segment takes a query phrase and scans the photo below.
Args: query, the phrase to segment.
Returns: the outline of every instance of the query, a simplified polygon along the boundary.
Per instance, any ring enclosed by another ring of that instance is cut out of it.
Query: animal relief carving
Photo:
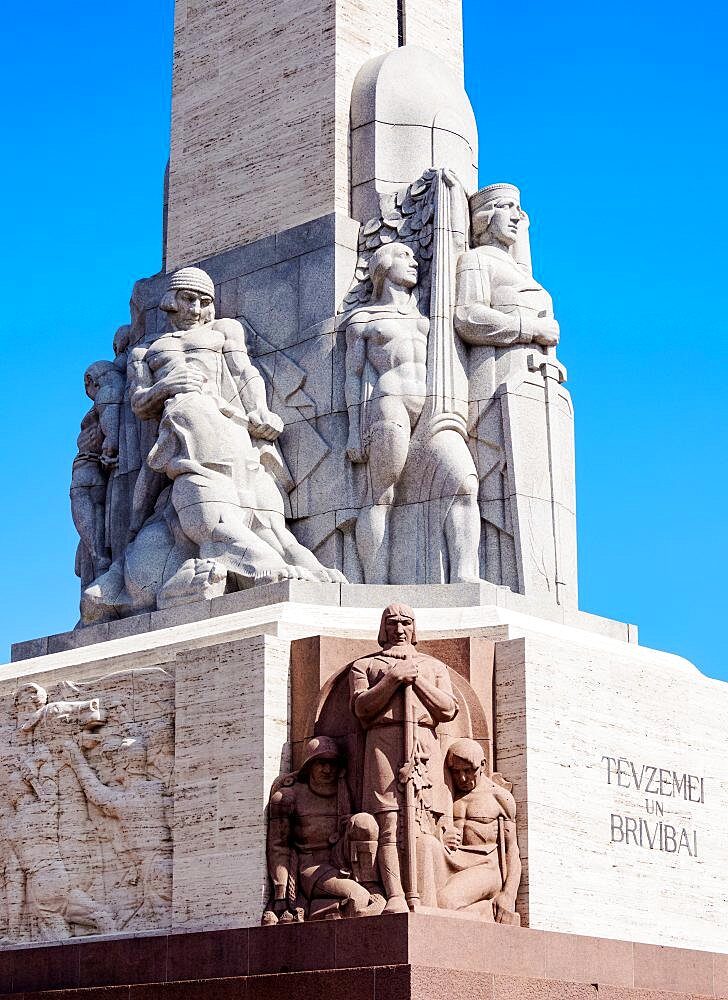
[[[0,762],[2,881],[0,885],[0,917],[5,941],[60,940],[81,935],[166,927],[171,919],[172,885],[171,784],[174,747],[173,678],[159,668],[122,672],[78,685],[64,681],[52,692],[33,682],[19,686],[5,712],[11,721]]]

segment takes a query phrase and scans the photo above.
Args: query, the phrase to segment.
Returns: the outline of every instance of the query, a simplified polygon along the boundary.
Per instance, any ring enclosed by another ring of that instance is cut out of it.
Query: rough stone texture
[[[67,676],[46,687],[27,681],[4,691],[0,711],[3,747],[3,883],[2,932],[5,940],[61,940],[75,935],[167,928],[172,922],[172,792],[174,761],[174,677],[162,668],[117,671],[87,680]]]
[[[660,949],[658,962],[644,966],[631,944],[605,939],[599,941],[540,931],[488,926],[456,918],[396,915],[356,923],[352,921],[147,937],[111,939],[97,943],[86,941],[58,946],[7,948],[0,952],[0,996],[24,996],[29,1000],[270,1000],[338,998],[349,1000],[491,1000],[631,1000],[715,1000],[728,996],[720,977],[696,971],[694,961],[716,968],[723,955]],[[576,976],[552,971],[544,962],[552,951],[573,955],[573,961],[584,973]],[[594,944],[603,960],[594,962]]]
[[[259,921],[265,878],[265,806],[268,789],[289,757],[288,642],[260,634],[241,642],[205,642],[194,648],[148,648],[145,655],[114,656],[113,643],[105,644],[110,655],[17,678],[5,676],[0,683],[0,723],[3,739],[3,832],[2,933],[6,940],[61,940],[70,936],[176,927],[212,928]]]
[[[278,0],[264,8],[252,6],[245,0],[225,0],[212,6],[176,3],[171,152],[167,236],[167,267],[171,269],[278,232],[283,218],[291,226],[337,211],[349,214],[349,111],[352,83],[364,61],[398,47],[397,3],[391,0],[363,3],[353,0]],[[416,0],[408,12],[410,41],[443,57],[462,80],[462,30],[460,0]]]
[[[702,676],[683,660],[630,645],[616,646],[591,639],[583,643],[574,635],[570,640],[555,635],[512,640],[496,644],[496,766],[513,781],[519,819],[519,843],[525,866],[518,908],[531,927],[650,942],[641,955],[642,968],[659,952],[653,945],[672,945],[725,951],[725,902],[728,889],[722,819],[728,804],[728,750],[724,736],[728,722],[728,690],[725,684]]]

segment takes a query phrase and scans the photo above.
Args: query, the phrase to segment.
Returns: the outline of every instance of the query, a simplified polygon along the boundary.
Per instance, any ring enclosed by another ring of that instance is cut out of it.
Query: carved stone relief
[[[132,303],[132,323],[117,332],[114,361],[91,364],[84,381],[93,405],[84,418],[71,480],[72,513],[80,535],[76,569],[82,581],[82,622],[86,624],[202,600],[264,582],[289,578],[395,584],[486,580],[546,602],[576,607],[576,573],[573,414],[563,368],[554,355],[559,332],[550,297],[531,274],[527,219],[513,185],[492,185],[469,198],[454,171],[439,167],[387,197],[381,215],[360,226],[355,277],[338,315],[324,320],[335,281],[352,266],[353,249],[343,265],[323,247],[302,253],[311,232],[274,243],[298,248],[290,258],[221,282],[218,299],[225,318],[216,318],[215,285],[206,272],[193,268],[138,284]],[[219,267],[236,274],[227,258]]]
[[[320,694],[315,738],[309,741],[301,769],[275,781],[268,806],[268,864],[272,895],[262,923],[367,915],[378,912],[405,912],[423,907],[466,911],[490,922],[520,923],[514,905],[522,871],[515,827],[516,808],[509,784],[499,774],[490,774],[486,745],[473,739],[472,718],[484,716],[473,690],[441,661],[418,651],[414,613],[406,605],[393,605],[384,610],[378,639],[380,650],[353,662],[328,683]]]
[[[353,532],[364,583],[435,583],[482,579],[555,603],[576,606],[576,575],[573,422],[571,399],[562,384],[567,375],[554,354],[559,335],[550,296],[531,275],[527,217],[520,206],[520,193],[511,185],[493,185],[468,198],[457,177],[445,169],[426,171],[422,178],[391,197],[385,213],[362,226],[357,272],[339,321],[347,336],[346,379],[349,424],[348,459],[360,509]]]
[[[63,682],[50,692],[34,682],[21,685],[3,707],[3,749],[0,764],[2,871],[0,918],[5,941],[60,940],[79,935],[162,928],[170,925],[172,897],[172,814],[174,743],[174,690],[172,677],[160,668],[126,671],[81,684]]]
[[[84,587],[81,606],[84,624],[216,597],[227,591],[289,578],[338,582],[344,579],[340,571],[327,569],[287,530],[283,495],[291,488],[290,473],[275,442],[284,424],[268,407],[263,379],[248,357],[243,326],[234,319],[215,319],[213,282],[203,270],[188,267],[171,275],[160,308],[169,317],[167,330],[159,335],[155,329],[130,347],[127,337],[115,364],[98,362],[87,371],[86,387],[95,405],[84,420],[73,474],[72,509],[82,539],[77,567]],[[132,491],[127,482],[127,536],[115,548],[108,537],[115,487],[109,472],[117,462],[121,415],[127,428],[132,428],[141,453]],[[287,403],[300,391],[302,381],[291,366],[281,373],[280,390]]]

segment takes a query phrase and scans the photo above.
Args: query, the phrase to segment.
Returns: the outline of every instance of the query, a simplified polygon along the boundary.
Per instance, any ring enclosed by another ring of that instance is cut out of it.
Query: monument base
[[[352,659],[373,650],[383,604],[406,599],[416,608],[419,649],[442,660],[476,691],[491,724],[472,731],[488,745],[494,768],[513,784],[522,876],[517,906],[522,928],[717,952],[727,952],[724,915],[727,886],[723,820],[728,806],[726,729],[728,690],[683,659],[640,646],[631,627],[577,612],[553,620],[513,600],[499,588],[492,604],[489,586],[387,588],[290,583],[236,594],[196,607],[129,619],[16,646],[14,662],[0,670],[0,691],[7,745],[22,738],[14,698],[22,685],[42,684],[54,702],[73,692],[73,697],[99,698],[116,725],[139,729],[154,757],[154,774],[174,774],[167,852],[173,865],[173,896],[165,912],[139,912],[130,928],[117,917],[117,932],[188,934],[257,926],[268,897],[265,808],[273,781],[300,763],[301,744],[314,733],[316,696]],[[92,897],[119,911],[114,887],[121,875],[107,864],[107,842],[115,827],[91,817],[67,767],[59,803],[65,827],[85,850],[80,870],[89,874]],[[14,934],[9,924],[0,928],[7,941],[32,942],[41,939],[30,908]],[[336,935],[361,935],[362,921],[354,920]],[[38,743],[62,741],[49,722]],[[173,726],[164,758],[159,755],[159,733],[171,732]],[[18,742],[18,749],[32,764],[34,749]],[[378,965],[418,963],[380,958]],[[503,933],[480,927],[463,934]],[[98,933],[69,927],[66,934]],[[274,949],[275,929],[265,928]]]
[[[407,914],[360,920],[325,921],[287,926],[231,929],[209,932],[98,939],[50,946],[18,947],[0,952],[0,988],[3,996],[23,996],[25,1000],[47,1000],[51,989],[56,1000],[275,1000],[469,1000],[663,1000],[666,992],[672,998],[728,998],[728,955],[492,925],[460,918]]]

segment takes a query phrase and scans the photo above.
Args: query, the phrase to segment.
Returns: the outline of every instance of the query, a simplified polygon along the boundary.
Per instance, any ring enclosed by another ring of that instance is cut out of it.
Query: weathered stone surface
[[[408,10],[408,44],[370,60],[363,65],[354,82],[351,107],[352,215],[363,223],[378,216],[396,193],[429,168],[446,167],[454,171],[470,195],[476,191],[478,172],[478,133],[473,111],[463,87],[462,75],[436,55],[433,44],[413,43],[415,13]],[[417,26],[421,29],[424,24],[422,4]],[[428,35],[434,25],[429,20]],[[435,18],[440,11],[433,8]]]
[[[291,227],[334,211],[348,213],[350,196],[348,159],[350,98],[353,81],[365,60],[398,48],[397,3],[375,0],[364,5],[353,0],[309,0],[305,3],[280,0],[271,8],[254,8],[243,0],[225,0],[211,8],[177,4],[166,264],[171,269],[278,232],[283,218]],[[408,14],[410,43],[427,48],[446,61],[456,79],[462,80],[462,31],[460,3],[455,0],[432,0],[426,5],[417,1]]]
[[[172,920],[172,800],[175,746],[174,677],[163,669],[154,667],[107,674],[96,679],[74,682],[67,678],[49,689],[30,681],[4,691],[1,712],[3,733],[3,768],[0,790],[3,797],[3,937],[10,941],[37,940],[58,941],[73,936],[169,927]]]

